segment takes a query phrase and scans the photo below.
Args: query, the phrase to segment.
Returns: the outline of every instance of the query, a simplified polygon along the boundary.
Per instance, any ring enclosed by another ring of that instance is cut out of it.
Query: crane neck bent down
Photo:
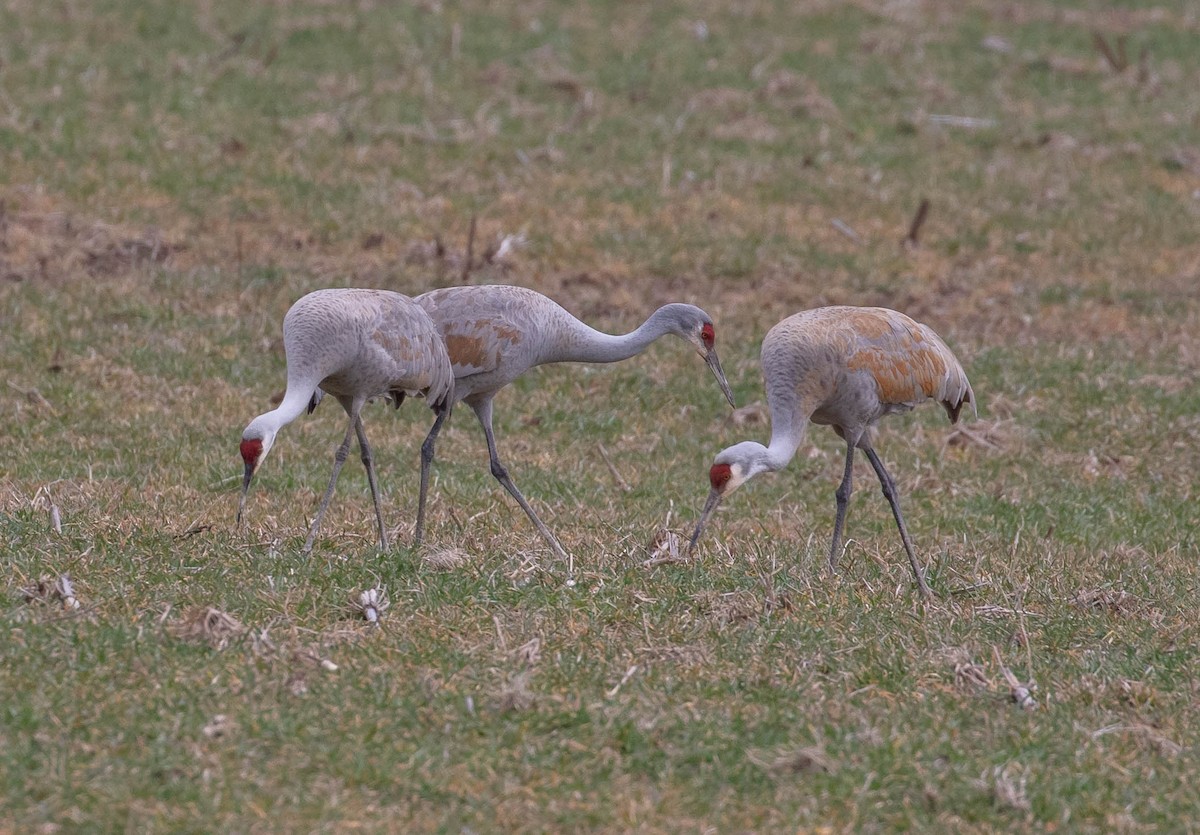
[[[246,427],[243,438],[272,436],[285,425],[289,424],[306,411],[315,388],[289,386],[281,403],[277,408],[258,416]]]
[[[725,493],[735,489],[741,484],[763,473],[783,470],[794,456],[804,435],[802,430],[798,433],[780,433],[773,430],[770,444],[765,446],[757,441],[744,441],[727,448],[717,455],[710,476],[713,488]],[[717,479],[720,474],[723,482],[718,486]]]
[[[771,412],[771,437],[766,449],[765,459],[770,471],[777,471],[784,468],[792,459],[805,436],[809,422],[807,418],[795,415],[792,408],[779,408],[773,402]]]
[[[799,435],[782,437],[778,436],[773,433],[771,441],[766,449],[766,463],[771,471],[777,471],[785,468],[795,455],[804,434],[802,431]]]

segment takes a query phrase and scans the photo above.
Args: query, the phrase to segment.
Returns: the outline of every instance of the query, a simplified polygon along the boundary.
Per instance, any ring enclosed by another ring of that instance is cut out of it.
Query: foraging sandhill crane
[[[280,407],[254,418],[243,432],[240,448],[245,468],[237,519],[240,526],[251,479],[271,448],[278,431],[305,411],[311,412],[326,391],[339,401],[348,415],[347,434],[335,454],[333,472],[302,550],[309,553],[350,447],[352,433],[356,434],[372,494],[382,550],[388,547],[371,449],[359,413],[371,398],[387,396],[398,409],[405,396],[423,396],[441,420],[449,410],[453,396],[453,374],[444,344],[432,319],[408,297],[391,291],[363,289],[330,289],[314,291],[295,302],[284,317],[283,332],[287,371],[287,387]]]
[[[688,304],[669,304],[656,310],[638,329],[623,335],[607,335],[584,324],[551,299],[531,289],[505,285],[446,287],[417,296],[414,301],[429,313],[443,334],[455,376],[454,402],[464,401],[472,408],[482,426],[488,447],[491,472],[525,512],[543,538],[560,558],[566,558],[572,572],[574,564],[519,490],[498,457],[492,422],[494,397],[503,388],[534,366],[560,362],[609,363],[637,356],[663,335],[672,334],[692,344],[712,371],[726,399],[734,406],[733,394],[721,368],[715,346],[715,332],[711,317],[699,308]],[[415,539],[419,544],[423,533],[425,500],[436,439],[448,412],[439,413],[422,447],[420,490]]]
[[[874,424],[885,415],[908,411],[930,398],[941,403],[954,424],[965,402],[975,408],[975,396],[961,364],[933,330],[891,309],[836,306],[801,312],[782,320],[768,332],[762,343],[761,360],[771,418],[771,438],[768,447],[748,440],[719,452],[709,472],[711,490],[689,545],[689,554],[693,551],[706,523],[723,498],[759,473],[781,470],[792,459],[810,423],[829,425],[847,444],[844,477],[836,492],[837,508],[829,560],[831,569],[836,570],[844,521],[851,492],[855,448],[865,452],[879,479],[894,516],[922,597],[929,594],[901,514],[895,484],[871,444]]]

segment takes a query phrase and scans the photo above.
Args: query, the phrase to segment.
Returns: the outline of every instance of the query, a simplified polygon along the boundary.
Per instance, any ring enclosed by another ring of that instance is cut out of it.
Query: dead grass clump
[[[400,256],[407,264],[434,269],[436,276],[434,286],[443,286],[448,283],[466,284],[473,280],[477,283],[486,283],[498,274],[506,274],[516,265],[519,251],[526,248],[529,242],[524,232],[511,233],[500,230],[493,234],[489,243],[477,250],[476,218],[472,217],[470,229],[465,241],[447,243],[439,232],[431,238],[412,239],[404,248]],[[377,233],[363,240],[362,250],[380,249],[383,244],[383,237]],[[476,271],[483,273],[473,278]]]
[[[234,617],[213,607],[197,606],[186,610],[174,625],[172,631],[176,637],[186,641],[207,643],[215,649],[222,650],[235,638],[245,633],[245,627]]]
[[[669,528],[671,515],[669,512],[664,522],[657,530],[646,548],[647,558],[642,562],[643,567],[648,568],[663,564],[681,562],[681,544],[682,540],[680,536]]]
[[[30,386],[22,386],[9,379],[8,387],[25,397],[25,402],[34,409],[35,413],[42,413],[57,417],[58,411],[47,399],[38,388]]]
[[[953,447],[975,447],[993,451],[1001,451],[1012,448],[1020,439],[1020,434],[1014,422],[1010,420],[998,420],[996,421],[974,421],[970,423],[958,423],[945,439],[945,445]]]
[[[777,749],[773,751],[763,751],[759,749],[747,750],[747,759],[772,775],[791,775],[814,772],[831,773],[835,767],[821,746],[810,746],[797,749]]]
[[[1184,746],[1165,736],[1157,728],[1144,723],[1136,722],[1129,724],[1116,724],[1103,727],[1089,734],[1092,740],[1096,740],[1104,736],[1115,733],[1130,734],[1140,741],[1149,745],[1161,755],[1169,757],[1176,757],[1184,751]]]
[[[1086,674],[1079,677],[1071,686],[1072,695],[1082,703],[1115,711],[1125,711],[1130,709],[1138,711],[1161,707],[1163,700],[1159,691],[1155,686],[1142,681],[1123,678],[1111,678],[1090,674]]]
[[[77,275],[80,268],[92,277],[119,275],[147,264],[162,264],[172,255],[187,247],[166,240],[162,232],[156,229],[133,231],[105,223],[80,221],[66,212],[54,211],[6,210],[1,208],[4,236],[4,272],[10,281],[19,282],[27,279]]]
[[[692,597],[700,606],[703,612],[723,627],[729,625],[757,620],[764,610],[763,602],[753,593],[743,590],[731,592],[719,592],[711,590],[705,590]]]
[[[1152,559],[1149,552],[1141,545],[1124,542],[1118,542],[1110,551],[1106,550],[1101,552],[1102,562],[1121,565],[1147,565],[1151,563]]]
[[[994,767],[990,773],[985,771],[977,782],[978,786],[990,794],[997,808],[1027,812],[1031,810],[1031,805],[1027,795],[1028,771],[1017,763],[1011,762],[1001,766]]]
[[[1119,615],[1128,614],[1132,608],[1135,601],[1132,595],[1123,590],[1108,588],[1080,589],[1071,600],[1072,604],[1083,609],[1096,609]]]
[[[752,102],[750,93],[741,89],[729,87],[714,87],[698,91],[688,100],[688,109],[695,112],[699,112],[728,119],[734,119],[745,115],[749,109]]]
[[[76,597],[72,581],[67,573],[56,578],[44,577],[33,584],[22,588],[21,592],[25,602],[30,603],[39,602],[48,603],[59,602],[65,610],[72,611],[80,609],[80,602]]]
[[[1143,708],[1154,707],[1158,701],[1158,694],[1156,688],[1141,681],[1122,678],[1118,680],[1116,685],[1120,700],[1130,707],[1137,708]]]
[[[800,113],[828,122],[835,122],[841,120],[841,113],[834,101],[824,94],[816,82],[785,69],[781,69],[773,73],[759,90],[759,96],[768,103],[782,110]]]
[[[1169,395],[1179,394],[1187,389],[1193,384],[1192,380],[1180,375],[1148,374],[1131,381],[1135,385],[1155,389]]]
[[[337,664],[325,655],[320,649],[309,646],[300,646],[292,649],[290,657],[293,662],[318,667],[327,672],[336,672],[339,668]]]
[[[421,557],[421,562],[425,567],[435,571],[448,572],[456,570],[468,564],[471,560],[470,554],[461,549],[452,547],[439,549],[428,552]]]
[[[970,687],[976,689],[988,689],[992,686],[984,666],[974,661],[972,654],[965,647],[945,647],[939,653],[941,660],[953,669],[956,685],[962,687]]]
[[[650,662],[668,662],[686,666],[704,665],[710,662],[711,654],[706,647],[698,645],[664,645],[660,646],[650,646],[639,648],[638,653]]]
[[[1136,465],[1137,459],[1130,455],[1115,455],[1107,453],[1097,453],[1093,450],[1089,450],[1087,455],[1083,462],[1082,467],[1083,476],[1090,481],[1104,478],[1108,478],[1122,481],[1126,480],[1129,470]]]
[[[712,134],[714,138],[724,141],[742,141],[751,143],[768,144],[776,142],[780,136],[780,131],[764,118],[757,115],[749,115],[730,122],[718,124],[712,128]]]
[[[84,268],[93,275],[108,275],[117,274],[144,264],[160,264],[181,247],[164,241],[157,230],[151,230],[133,237],[117,234],[111,227],[96,225],[81,245]]]
[[[527,668],[532,668],[540,661],[542,641],[539,637],[535,636],[514,651],[515,660],[516,660]]]
[[[529,684],[532,674],[530,670],[524,670],[509,678],[501,688],[496,698],[496,710],[502,713],[522,712],[531,708],[535,702],[535,696],[529,688]]]

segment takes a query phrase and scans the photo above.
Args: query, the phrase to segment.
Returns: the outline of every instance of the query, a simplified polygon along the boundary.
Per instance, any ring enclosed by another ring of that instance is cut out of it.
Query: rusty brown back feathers
[[[841,401],[859,401],[868,397],[875,399],[881,414],[909,409],[930,398],[942,403],[951,421],[956,422],[965,403],[976,404],[969,381],[957,358],[933,330],[896,311],[884,308],[835,306],[800,312],[781,321],[769,331],[762,345],[762,364],[769,392],[789,400],[795,396],[810,415]]]

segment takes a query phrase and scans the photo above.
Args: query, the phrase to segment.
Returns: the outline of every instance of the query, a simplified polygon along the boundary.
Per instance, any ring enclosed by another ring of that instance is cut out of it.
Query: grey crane
[[[589,327],[545,295],[529,289],[503,284],[443,288],[417,296],[414,301],[429,313],[442,332],[455,376],[454,402],[464,401],[475,412],[486,437],[492,474],[522,508],[549,546],[573,568],[573,562],[527,501],[499,459],[492,424],[494,398],[499,391],[534,366],[560,362],[608,363],[623,360],[639,354],[661,337],[670,333],[692,344],[709,366],[729,404],[734,405],[732,392],[722,370],[715,347],[715,331],[711,317],[701,309],[691,304],[669,304],[659,308],[638,329],[623,335],[609,335]],[[415,539],[419,544],[423,534],[425,502],[436,440],[448,413],[438,414],[422,447],[420,489]]]
[[[895,483],[872,446],[873,425],[885,415],[909,411],[929,398],[941,402],[953,424],[966,402],[975,409],[975,396],[961,364],[933,330],[892,309],[835,306],[796,313],[773,326],[762,342],[761,361],[771,419],[771,438],[768,446],[748,440],[724,449],[716,457],[709,473],[711,490],[689,545],[689,555],[694,549],[705,526],[723,498],[757,475],[782,469],[792,459],[810,423],[829,425],[847,444],[844,477],[836,492],[837,508],[829,560],[831,569],[836,569],[844,521],[851,493],[855,448],[863,450],[875,471],[891,508],[921,594],[930,595],[902,517]]]
[[[282,322],[287,368],[287,387],[280,406],[253,419],[243,431],[240,449],[245,468],[237,518],[240,526],[250,482],[275,441],[277,432],[307,410],[310,414],[325,391],[336,398],[349,416],[345,438],[336,451],[331,479],[311,525],[303,552],[310,552],[340,472],[348,455],[352,434],[356,434],[374,502],[381,548],[388,546],[371,449],[359,413],[370,399],[386,395],[398,409],[405,396],[422,396],[441,420],[453,403],[454,378],[445,345],[434,322],[411,298],[391,291],[364,289],[325,289],[306,294],[292,305]]]

